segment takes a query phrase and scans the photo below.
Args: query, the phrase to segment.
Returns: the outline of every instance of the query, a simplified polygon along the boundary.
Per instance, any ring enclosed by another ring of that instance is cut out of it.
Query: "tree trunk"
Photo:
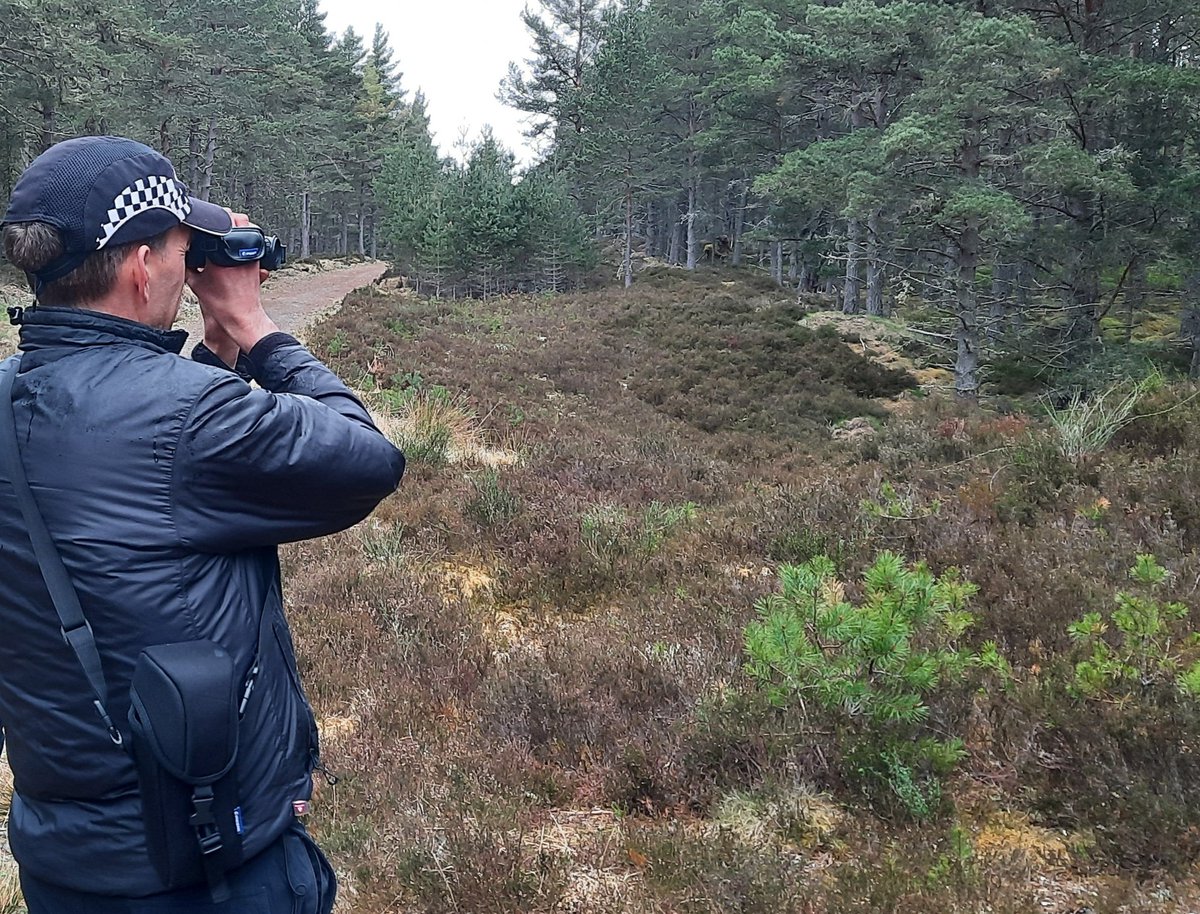
[[[1124,340],[1126,344],[1131,342],[1136,319],[1136,314],[1145,307],[1147,296],[1147,264],[1145,256],[1137,255],[1129,273],[1127,288],[1125,292],[1125,312]]]
[[[860,289],[861,228],[859,220],[855,218],[850,218],[847,225],[847,247],[845,277],[845,281],[843,289],[843,314],[854,314],[858,312]]]
[[[993,267],[989,321],[986,331],[987,337],[994,342],[1000,339],[1006,334],[1010,310],[1012,309],[1014,282],[1016,274],[1016,265],[997,260]]]
[[[974,401],[978,396],[980,366],[976,282],[980,240],[978,228],[970,223],[957,241],[955,285],[957,358],[955,365],[955,395],[962,399]]]
[[[698,262],[698,243],[696,231],[697,205],[698,191],[696,179],[694,175],[689,179],[687,191],[686,238],[686,266],[688,270],[695,270]]]
[[[673,216],[668,254],[668,263],[674,266],[680,265],[682,261],[684,242],[683,221],[680,216],[678,200],[672,200],[670,211]]]
[[[204,201],[209,201],[211,191],[216,148],[217,144],[217,119],[215,114],[210,115],[205,146],[203,166],[200,183],[200,192],[195,196]]]
[[[783,245],[782,241],[776,240],[771,242],[770,251],[771,275],[777,286],[783,287]]]
[[[802,264],[797,281],[797,291],[800,296],[813,291],[812,287],[815,282],[815,276],[809,264],[806,262]]]
[[[743,237],[747,199],[749,191],[749,182],[743,179],[734,218],[732,253],[731,264],[736,267],[742,265],[744,252]]]
[[[301,220],[301,233],[300,256],[302,260],[310,257],[311,251],[312,218],[310,193],[305,189],[301,194],[302,207]]]
[[[788,266],[788,279],[790,284],[794,287],[797,285],[800,272],[800,256],[799,245],[793,242],[789,247]]]
[[[874,209],[869,216],[867,226],[867,280],[866,311],[868,315],[881,316],[886,313],[884,298],[885,272],[881,242],[882,214],[879,209]]]
[[[624,286],[627,290],[633,283],[632,252],[633,248],[632,234],[633,224],[633,188],[631,183],[627,183],[625,195],[624,248],[623,261],[623,274]]]
[[[358,255],[365,257],[366,252],[366,188],[364,183],[360,182],[359,186],[358,203]]]
[[[646,212],[646,257],[651,258],[659,258],[660,234],[658,203],[657,199],[651,196],[647,199]]]
[[[198,121],[193,119],[189,123],[189,187],[194,191],[198,189],[199,178],[200,144]]]

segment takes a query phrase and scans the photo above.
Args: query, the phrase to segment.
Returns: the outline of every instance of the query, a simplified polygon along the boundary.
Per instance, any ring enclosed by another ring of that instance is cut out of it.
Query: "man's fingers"
[[[270,276],[270,272],[264,269],[260,268],[259,273],[259,279],[260,285],[266,282]]]

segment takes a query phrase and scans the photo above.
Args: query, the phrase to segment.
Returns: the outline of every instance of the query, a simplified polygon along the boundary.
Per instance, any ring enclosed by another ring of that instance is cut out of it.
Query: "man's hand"
[[[218,267],[210,265],[188,272],[187,281],[197,296],[204,320],[206,345],[228,364],[236,363],[237,351],[249,352],[258,341],[279,329],[262,308],[259,287],[268,274],[254,264],[234,267]],[[231,213],[234,226],[248,226],[252,224],[245,214]]]

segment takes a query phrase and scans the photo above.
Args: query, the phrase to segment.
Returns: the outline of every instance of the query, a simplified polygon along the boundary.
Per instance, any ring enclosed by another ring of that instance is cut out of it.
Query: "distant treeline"
[[[381,242],[374,185],[385,153],[410,118],[422,119],[422,99],[406,100],[386,33],[378,28],[369,44],[350,29],[336,39],[328,33],[316,0],[263,0],[251,5],[224,0],[121,0],[100,4],[42,0],[0,0],[0,68],[0,207],[5,205],[16,177],[32,158],[58,140],[85,133],[111,133],[135,137],[167,154],[196,195],[251,213],[268,229],[278,232],[298,258],[315,253],[377,253]]]
[[[606,232],[624,242],[624,276],[630,283],[640,254],[693,268],[706,257],[760,263],[782,285],[837,294],[845,310],[882,314],[902,291],[944,308],[947,343],[956,350],[956,390],[969,398],[978,390],[983,354],[999,338],[1018,333],[1033,309],[1060,333],[1043,354],[1053,364],[1090,349],[1106,317],[1128,336],[1149,289],[1156,285],[1183,293],[1181,334],[1194,350],[1192,373],[1200,373],[1200,277],[1198,253],[1200,102],[1200,7],[1175,0],[983,0],[977,3],[855,0],[833,3],[792,0],[545,0],[523,16],[536,41],[526,67],[514,67],[502,91],[510,103],[534,115],[573,194]]]

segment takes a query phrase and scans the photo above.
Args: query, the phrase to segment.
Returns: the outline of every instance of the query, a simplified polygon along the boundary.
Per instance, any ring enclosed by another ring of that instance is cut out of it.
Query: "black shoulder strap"
[[[12,390],[20,359],[14,356],[0,366],[0,468],[13,486],[42,575],[58,615],[64,639],[75,654],[93,692],[93,703],[115,745],[122,746],[122,735],[113,722],[106,708],[108,690],[92,629],[83,613],[76,592],[56,546],[46,526],[28,482],[21,459],[12,405]]]

